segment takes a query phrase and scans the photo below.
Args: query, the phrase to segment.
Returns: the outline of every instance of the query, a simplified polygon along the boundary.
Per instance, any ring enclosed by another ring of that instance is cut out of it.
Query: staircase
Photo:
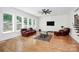
[[[75,25],[74,27],[78,37],[79,35],[79,24]]]
[[[77,14],[75,15],[74,16],[74,27],[78,37],[79,35],[79,15]]]

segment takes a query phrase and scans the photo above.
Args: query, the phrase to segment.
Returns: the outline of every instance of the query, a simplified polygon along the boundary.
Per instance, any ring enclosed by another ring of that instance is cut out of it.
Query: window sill
[[[10,33],[14,32],[12,31],[6,31],[8,32],[3,32],[3,34]]]

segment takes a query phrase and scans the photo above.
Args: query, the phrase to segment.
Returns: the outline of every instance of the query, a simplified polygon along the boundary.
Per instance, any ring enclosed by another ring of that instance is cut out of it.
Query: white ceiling
[[[74,10],[76,7],[17,7],[17,9],[19,9],[23,11],[31,14],[37,16],[42,16],[40,12],[41,12],[42,9],[48,9],[52,10],[51,16],[52,15],[58,15],[63,14],[67,14]]]

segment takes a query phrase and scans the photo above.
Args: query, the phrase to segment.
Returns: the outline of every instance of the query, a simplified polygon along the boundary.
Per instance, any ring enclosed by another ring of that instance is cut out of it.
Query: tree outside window
[[[27,27],[27,18],[24,18],[24,27]]]
[[[19,16],[15,17],[17,18],[17,30],[20,30],[22,27],[22,18]]]
[[[32,24],[31,19],[29,19],[29,26],[33,25]]]
[[[12,15],[5,13],[3,15],[3,32],[12,31],[13,30],[12,25],[13,25],[12,22]]]

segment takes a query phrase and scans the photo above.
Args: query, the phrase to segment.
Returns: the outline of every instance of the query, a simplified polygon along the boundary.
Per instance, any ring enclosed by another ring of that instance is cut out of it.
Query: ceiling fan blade
[[[50,13],[51,12],[47,13],[50,14]]]
[[[45,10],[48,11],[49,11],[49,9]]]
[[[42,9],[42,11],[46,11],[46,9]]]
[[[52,12],[51,10],[50,12]]]

